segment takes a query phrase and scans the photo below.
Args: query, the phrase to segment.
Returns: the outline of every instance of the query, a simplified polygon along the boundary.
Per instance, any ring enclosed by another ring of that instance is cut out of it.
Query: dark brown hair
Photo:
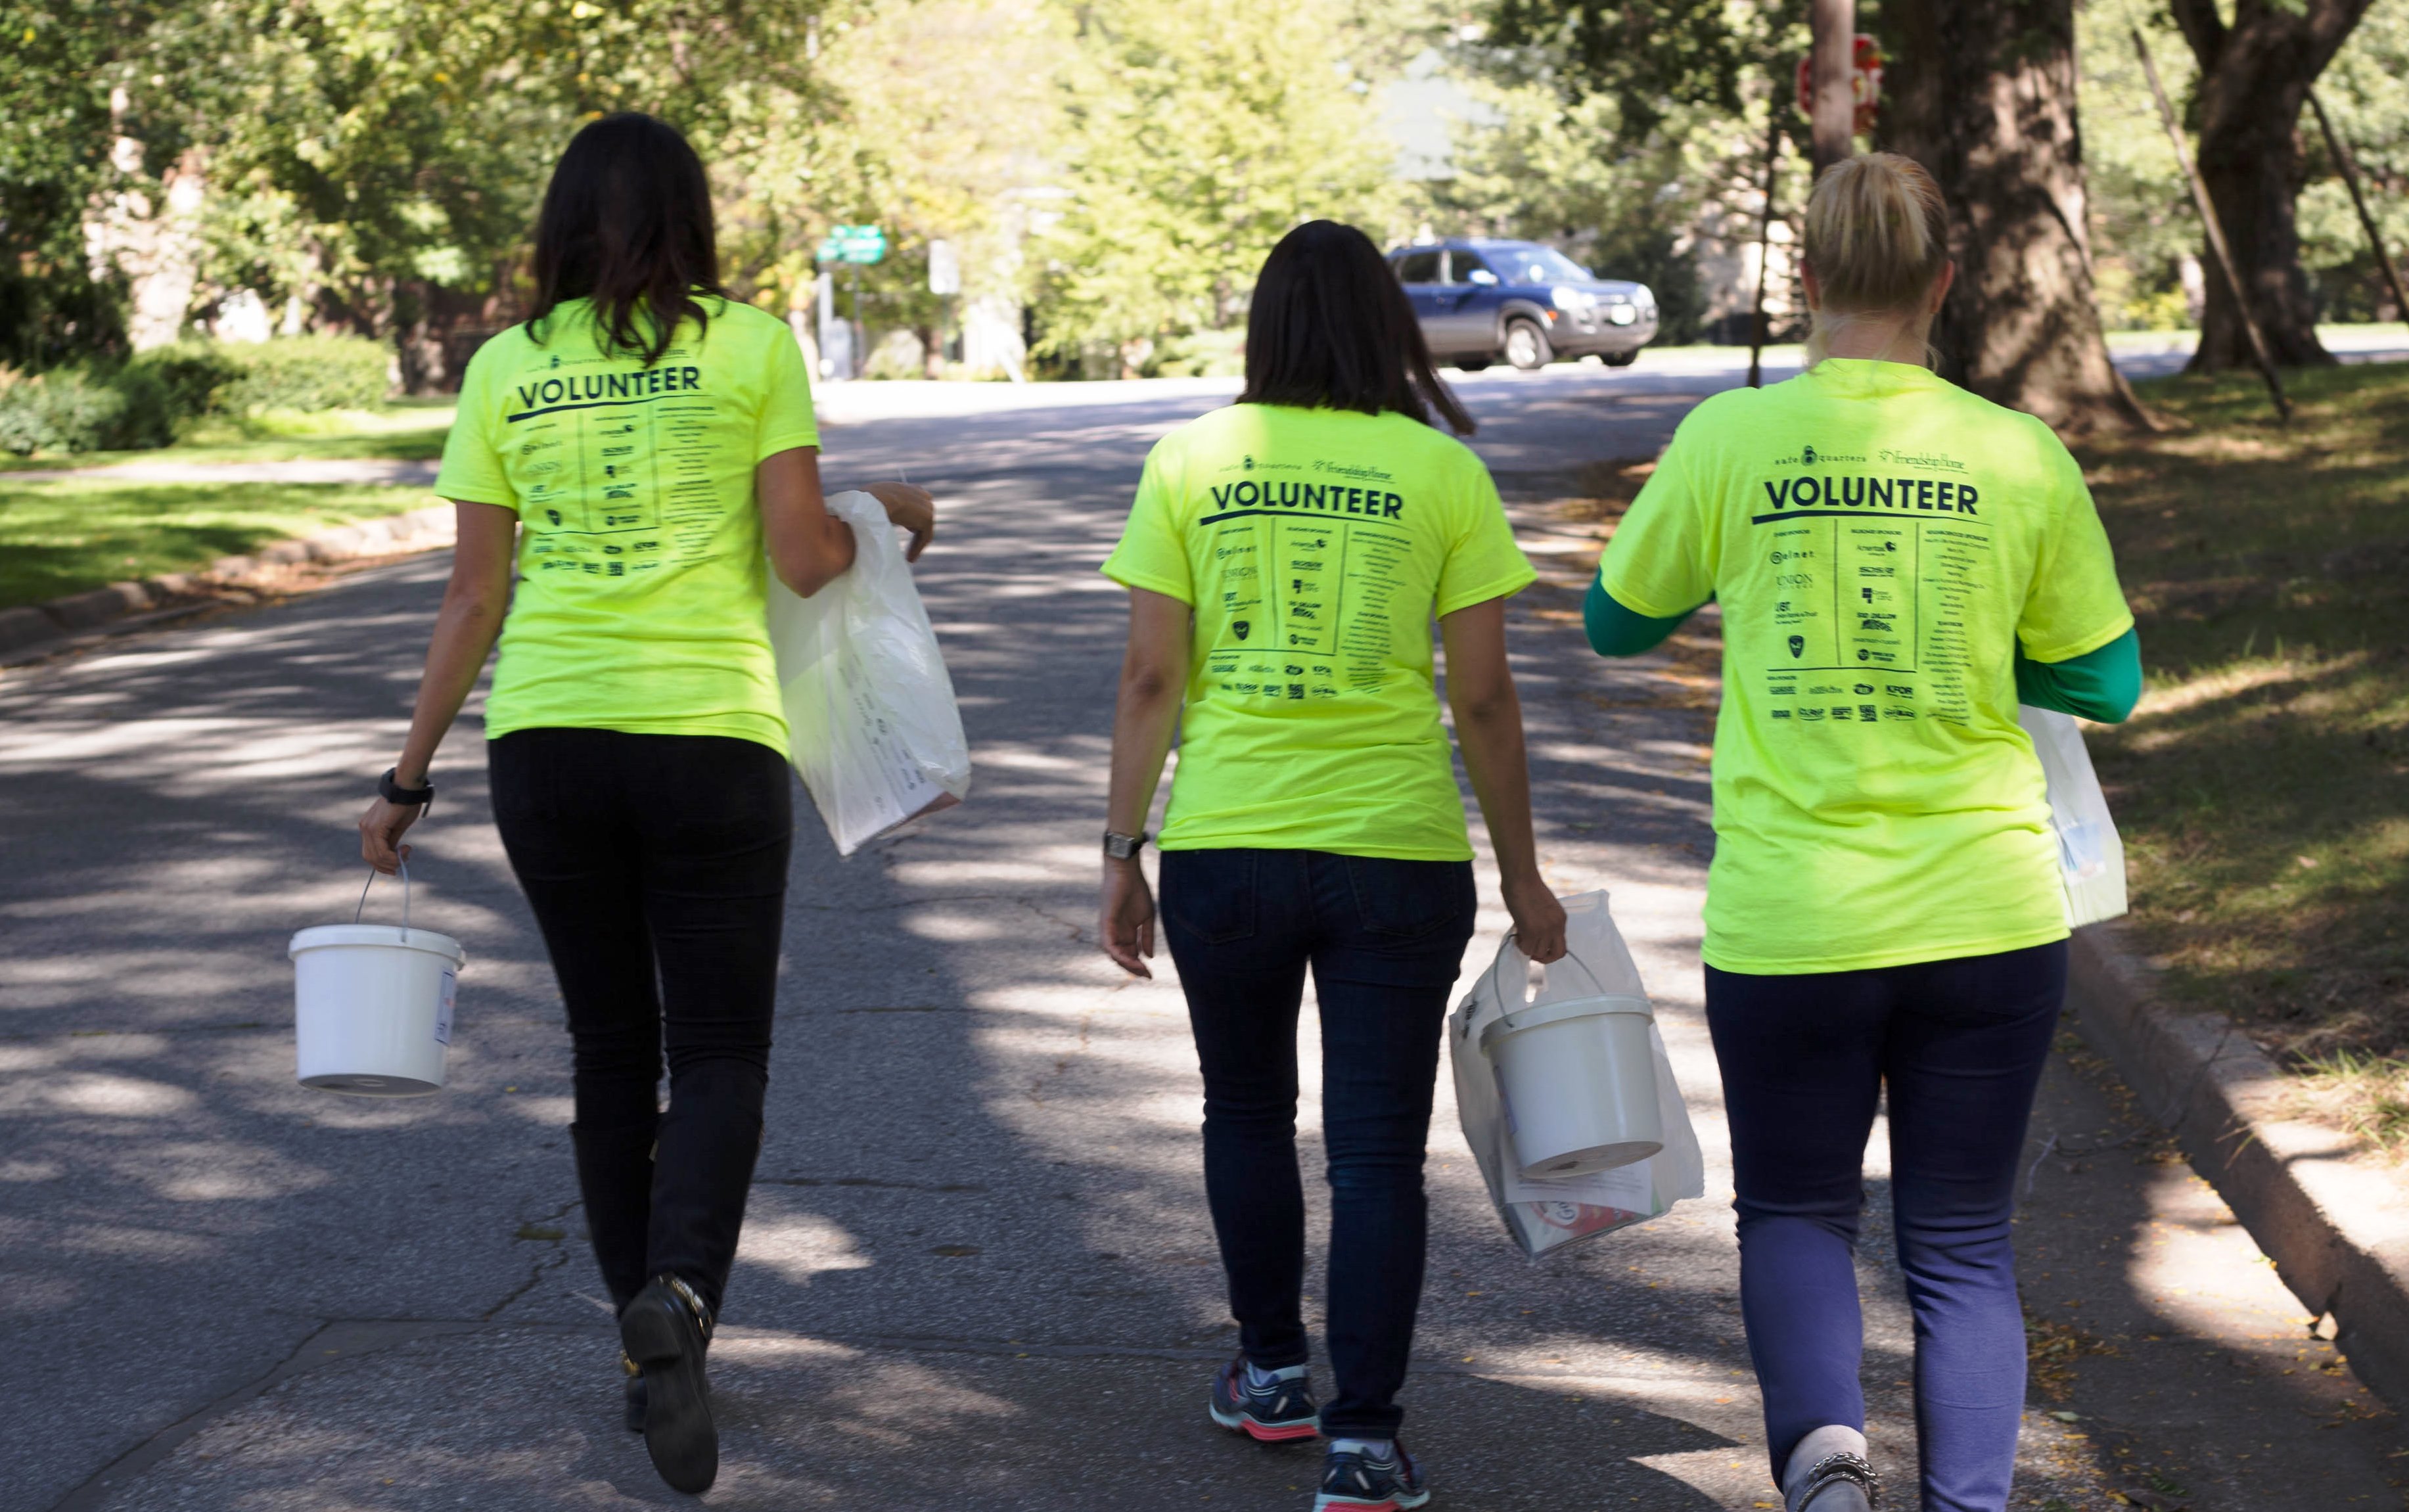
[[[642,355],[647,367],[660,360],[683,320],[707,328],[708,315],[696,294],[728,297],[719,281],[714,219],[706,174],[695,151],[674,127],[648,115],[627,111],[594,120],[576,134],[552,173],[537,226],[533,266],[538,296],[527,324],[531,338],[542,342],[541,323],[563,302],[590,296],[606,352]]]
[[[1372,414],[1393,410],[1432,425],[1434,410],[1457,434],[1471,435],[1476,424],[1437,373],[1416,316],[1398,279],[1369,238],[1351,225],[1320,219],[1299,225],[1286,235],[1268,254],[1254,289],[1248,324],[1244,403],[1345,410]]]

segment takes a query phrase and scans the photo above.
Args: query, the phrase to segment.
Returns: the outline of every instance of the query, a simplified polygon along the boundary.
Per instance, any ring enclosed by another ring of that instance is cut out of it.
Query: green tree
[[[2200,132],[2199,166],[2232,254],[2248,308],[2278,364],[2332,363],[2315,333],[2315,310],[2301,258],[2296,203],[2307,171],[2300,127],[2307,93],[2367,11],[2373,0],[2231,0],[2229,22],[2214,0],[2168,0],[2168,7],[2200,67],[2193,103]],[[2250,365],[2253,360],[2234,292],[2219,274],[2210,276],[2200,338],[2189,368],[2200,372]]]
[[[1044,326],[1042,350],[1069,360],[1109,351],[1116,371],[1136,371],[1162,338],[1238,323],[1261,260],[1288,228],[1317,216],[1358,223],[1383,236],[1400,200],[1388,171],[1393,153],[1370,108],[1371,81],[1360,61],[1376,44],[1334,0],[1104,0],[1078,13],[1076,55],[1063,72],[1062,194],[1037,230],[1035,283]]]
[[[95,198],[150,179],[192,145],[191,116],[220,99],[226,75],[211,65],[225,54],[238,28],[221,4],[192,6],[126,0],[0,0],[0,45],[7,48],[7,65],[0,68],[0,363],[41,367],[76,353],[114,351],[121,343],[120,292],[94,280],[84,245],[84,221]],[[121,137],[144,149],[129,169],[118,151]],[[170,97],[170,80],[192,105]]]

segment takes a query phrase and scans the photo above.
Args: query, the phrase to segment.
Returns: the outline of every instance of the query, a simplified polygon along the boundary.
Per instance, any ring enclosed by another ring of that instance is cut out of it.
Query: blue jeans
[[[1744,1322],[1762,1392],[1775,1479],[1798,1441],[1820,1425],[1863,1428],[1862,1326],[1852,1253],[1863,1201],[1862,1159],[1880,1092],[1887,1087],[1897,1246],[1915,1324],[1915,1387],[1924,1512],[1999,1512],[2007,1504],[2026,1383],[2027,1345],[2013,1269],[2011,1226],[2018,1165],[2033,1099],[2053,1039],[2067,980],[2064,942],[2006,953],[1873,970],[1778,976],[1706,970],[1707,1015],[1723,1077],[1733,1147]]]
[[[1404,1415],[1393,1400],[1405,1378],[1423,1278],[1426,1221],[1422,1172],[1444,1013],[1475,923],[1476,893],[1470,863],[1378,858],[1294,850],[1166,851],[1161,858],[1161,889],[1165,935],[1187,997],[1204,1084],[1204,1159],[1207,1194],[1246,1359],[1266,1370],[1305,1363],[1309,1350],[1300,1305],[1305,1269],[1305,1207],[1295,1149],[1296,1028],[1306,969],[1314,972],[1322,1039],[1324,1132],[1334,1215],[1327,1290],[1328,1342],[1337,1384],[1321,1421],[1329,1436],[1393,1437]]]

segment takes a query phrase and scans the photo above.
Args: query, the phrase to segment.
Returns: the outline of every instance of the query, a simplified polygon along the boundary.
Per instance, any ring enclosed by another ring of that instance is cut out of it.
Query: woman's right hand
[[[1155,904],[1142,867],[1134,857],[1125,861],[1107,858],[1104,863],[1099,933],[1103,949],[1118,965],[1133,976],[1151,980],[1151,972],[1145,959],[1154,954]]]
[[[381,796],[372,800],[359,821],[363,858],[381,874],[393,875],[411,852],[411,847],[399,843],[402,835],[425,812],[421,805],[396,805]]]
[[[934,497],[927,491],[905,482],[881,482],[866,485],[864,490],[879,500],[892,524],[909,531],[912,538],[904,552],[906,562],[916,562],[933,538],[935,527]]]
[[[1566,956],[1566,916],[1565,909],[1542,879],[1536,872],[1526,877],[1505,881],[1501,891],[1513,921],[1516,945],[1530,960],[1545,965]]]

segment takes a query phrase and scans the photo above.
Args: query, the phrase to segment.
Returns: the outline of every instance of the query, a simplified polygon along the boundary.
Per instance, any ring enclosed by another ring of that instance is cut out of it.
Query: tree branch
[[[2214,0],[2168,0],[2169,9],[2195,56],[2200,69],[2205,73],[2216,66],[2229,34]]]

